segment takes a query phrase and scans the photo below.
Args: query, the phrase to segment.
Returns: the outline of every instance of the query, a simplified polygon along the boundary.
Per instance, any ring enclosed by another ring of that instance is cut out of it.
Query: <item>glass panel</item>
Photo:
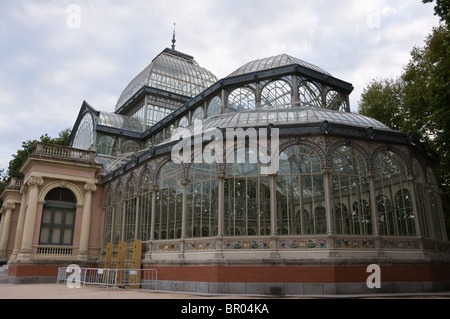
[[[59,244],[61,239],[61,228],[57,227],[54,227],[52,233],[51,238],[51,244]]]
[[[43,226],[41,227],[40,238],[40,243],[43,244],[47,244],[49,241],[49,237],[50,227],[48,226]]]
[[[210,117],[216,115],[221,114],[222,103],[220,97],[214,97],[209,104],[207,111],[207,117]]]
[[[81,120],[76,132],[72,147],[86,150],[93,145],[94,141],[93,142],[93,137],[94,129],[92,115],[88,112]]]
[[[259,161],[254,162],[254,156],[257,152],[253,148],[249,148],[244,151],[245,156],[242,160],[238,154],[239,150],[230,155],[234,158],[234,163],[227,162],[226,167],[226,177],[224,183],[225,201],[224,210],[224,229],[225,235],[234,236],[245,235],[249,236],[270,233],[270,180],[268,176],[264,175],[260,175],[260,165]]]
[[[414,215],[412,207],[412,201],[410,193],[408,189],[402,189],[397,192],[395,196],[395,208],[397,212],[398,232],[399,236],[411,236],[415,235],[415,230]]]
[[[408,186],[406,167],[402,159],[395,153],[391,151],[384,151],[379,153],[375,156],[374,163],[375,176],[374,180],[375,194],[377,194],[376,201],[379,229],[380,234],[393,236],[404,235],[404,228],[402,231],[402,226],[400,214],[401,213],[396,205],[394,205],[395,195],[396,190],[401,189]],[[421,198],[420,193],[417,193],[418,198]]]
[[[49,208],[44,208],[43,216],[42,218],[42,222],[43,224],[47,224],[51,223],[52,210]]]
[[[291,102],[292,92],[290,84],[287,82],[282,80],[273,81],[268,83],[263,89],[261,95],[261,107],[269,107],[273,106],[278,107],[291,107]]]
[[[334,220],[335,232],[339,234],[346,234],[365,235],[372,234],[372,222],[370,208],[370,192],[365,161],[361,153],[355,148],[348,146],[342,146],[337,148],[332,155],[332,196],[334,204]]]
[[[255,107],[255,93],[251,89],[244,87],[236,89],[229,94],[228,99],[228,112],[234,112],[243,110],[254,109]]]
[[[71,210],[67,210],[66,212],[65,219],[65,225],[72,225],[74,224],[74,220],[75,212]]]
[[[202,107],[197,107],[194,112],[192,116],[192,122],[193,124],[196,119],[199,120],[203,120],[204,118],[204,111]]]
[[[73,231],[72,228],[65,228],[64,231],[64,236],[62,244],[69,245],[72,243],[72,235]]]
[[[181,166],[172,162],[168,162],[160,169],[158,180],[158,186],[160,190],[157,194],[156,207],[157,208],[155,224],[155,238],[163,239],[180,238],[181,234],[182,199],[183,191],[181,184]]]
[[[347,105],[343,96],[343,95],[333,90],[329,90],[326,96],[326,106],[328,109],[341,111],[345,112],[350,110],[347,109]]]
[[[299,89],[300,105],[303,106],[303,105],[315,107],[322,107],[322,99],[321,94],[319,89],[316,85],[311,82],[307,81],[303,81],[305,82],[302,82]]]
[[[61,210],[57,209],[55,209],[54,214],[54,224],[62,224],[63,222],[63,213],[65,213]]]
[[[291,235],[322,234],[326,233],[326,223],[324,207],[324,185],[323,176],[321,172],[321,164],[320,157],[314,149],[308,146],[302,145],[295,145],[287,148],[280,153],[279,171],[276,179],[278,222],[278,233]]]

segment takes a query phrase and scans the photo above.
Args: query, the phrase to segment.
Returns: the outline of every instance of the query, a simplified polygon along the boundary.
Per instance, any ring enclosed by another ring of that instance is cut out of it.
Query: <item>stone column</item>
[[[25,217],[27,205],[28,193],[28,189],[23,187],[21,191],[22,193],[22,198],[19,215],[17,224],[16,233],[13,252],[12,253],[10,257],[11,262],[12,261],[16,260],[21,246]]]
[[[333,224],[332,207],[332,203],[331,194],[332,190],[331,181],[331,169],[325,168],[323,170],[324,180],[325,202],[326,214],[327,230],[327,234],[329,235],[333,235]]]
[[[97,188],[95,184],[91,183],[87,183],[84,185],[85,193],[85,198],[84,202],[82,222],[80,236],[80,242],[79,246],[78,259],[83,260],[87,260],[88,254],[88,246],[89,240],[91,219],[92,205],[92,193],[96,191]]]
[[[29,190],[28,193],[28,205],[25,218],[24,225],[21,247],[18,255],[18,259],[25,261],[31,260],[34,231],[36,221],[38,198],[39,186],[43,184],[43,178],[39,176],[32,176],[28,181]]]
[[[331,257],[338,256],[334,250],[335,246],[334,227],[334,223],[332,211],[332,193],[333,189],[332,185],[331,168],[325,167],[327,168],[323,168],[324,185],[325,199],[326,219],[327,227],[327,247],[329,250],[329,256]]]
[[[180,252],[178,258],[180,259],[184,259],[185,245],[186,232],[187,212],[187,188],[189,183],[189,179],[185,178],[184,177],[181,181],[181,183],[183,188],[182,199],[182,215],[181,232],[180,245],[181,243]],[[173,230],[176,231],[176,229]],[[176,237],[176,232],[175,235]]]
[[[216,251],[213,258],[219,259],[223,259],[223,237],[224,233],[223,229],[224,219],[224,200],[225,194],[224,189],[224,185],[225,173],[221,172],[217,174],[218,186],[218,210],[217,215],[218,221],[218,229],[217,238]]]
[[[0,258],[1,260],[5,260],[7,251],[7,247],[9,239],[11,222],[12,215],[12,211],[16,208],[14,202],[7,201],[3,206],[4,212],[3,221],[4,219],[1,236],[0,243]]]
[[[271,247],[270,257],[273,258],[278,258],[280,257],[278,253],[277,244],[277,214],[276,191],[276,174],[271,174],[270,176],[269,174],[270,182],[270,192],[271,226],[271,241],[272,249]]]

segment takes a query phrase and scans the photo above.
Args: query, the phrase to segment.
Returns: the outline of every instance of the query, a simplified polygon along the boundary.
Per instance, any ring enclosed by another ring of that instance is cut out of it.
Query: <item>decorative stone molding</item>
[[[27,183],[31,187],[36,186],[40,186],[42,185],[44,181],[42,177],[38,176],[31,176]]]
[[[13,202],[8,201],[3,204],[3,209],[6,210],[10,209],[13,210],[15,209],[15,203]]]
[[[86,183],[84,186],[85,191],[88,192],[95,192],[97,188],[95,184],[93,183]]]

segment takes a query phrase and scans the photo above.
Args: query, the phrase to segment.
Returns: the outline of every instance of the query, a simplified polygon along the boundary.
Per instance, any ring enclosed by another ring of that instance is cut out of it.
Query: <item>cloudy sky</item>
[[[376,1],[346,0],[154,0],[0,0],[0,168],[6,168],[11,157],[21,146],[22,141],[36,139],[45,133],[55,138],[60,131],[73,126],[84,99],[98,110],[113,111],[117,100],[125,86],[165,48],[170,47],[174,21],[176,25],[177,50],[193,55],[198,63],[222,79],[248,61],[285,53],[317,65],[339,78],[353,84],[355,88],[351,96],[351,109],[356,111],[362,90],[371,79],[397,77],[408,60],[413,46],[422,46],[426,36],[439,21],[433,14],[433,4],[422,4],[421,0],[380,0]]]

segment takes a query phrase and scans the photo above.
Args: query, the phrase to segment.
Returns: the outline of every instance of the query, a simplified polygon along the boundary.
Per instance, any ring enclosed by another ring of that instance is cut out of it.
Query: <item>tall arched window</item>
[[[160,170],[158,180],[158,189],[156,195],[155,229],[155,239],[166,239],[181,238],[182,222],[182,206],[183,190],[181,184],[181,172],[180,165],[173,162],[167,162]]]
[[[299,235],[312,234],[326,234],[326,226],[324,206],[324,182],[321,170],[321,162],[319,154],[312,147],[304,145],[295,145],[287,148],[280,153],[278,174],[276,178],[277,202],[277,224],[279,234]]]
[[[230,155],[234,157],[233,164],[227,159],[226,170],[226,177],[224,183],[225,196],[224,201],[224,234],[231,236],[263,235],[270,234],[270,178],[266,175],[260,174],[260,162],[253,163],[252,159],[257,158],[255,149],[251,148],[247,148],[243,159],[237,158],[240,153],[237,151]]]
[[[228,112],[232,112],[251,109],[255,109],[256,106],[255,101],[255,93],[249,88],[243,87],[234,90],[229,94],[228,99]]]
[[[397,216],[398,228],[398,235],[403,236],[413,236],[416,234],[415,227],[414,215],[412,203],[412,198],[410,193],[408,189],[402,189],[397,191],[395,195],[395,207]]]
[[[414,157],[412,166],[414,178],[414,188],[416,201],[416,205],[420,221],[422,235],[425,237],[431,237],[432,231],[432,223],[429,216],[427,206],[428,191],[427,191],[425,175],[424,175],[422,167],[419,162],[415,157]]]
[[[338,234],[346,234],[365,235],[372,234],[372,218],[370,208],[370,198],[369,181],[367,175],[367,170],[365,161],[362,155],[356,148],[349,146],[340,146],[335,149],[332,155],[332,197],[334,209],[334,231]]]
[[[123,209],[123,185],[120,181],[116,187],[116,188],[114,200],[114,214],[112,232],[112,241],[114,242],[118,242],[122,240],[123,213],[122,215]]]
[[[112,192],[110,188],[106,193],[105,195],[104,204],[104,214],[103,223],[102,242],[104,246],[112,240],[111,235],[112,230],[113,214],[113,207]]]
[[[76,213],[76,198],[72,191],[66,188],[54,188],[48,192],[45,198],[45,203],[43,209],[40,232],[39,241],[39,245],[64,245],[71,246],[73,243],[73,237]]]
[[[218,187],[219,187],[216,170],[216,164],[198,163],[194,160],[189,170],[189,183],[187,189],[187,205],[186,228],[186,237],[205,237],[217,235],[218,221]]]
[[[290,84],[288,82],[281,80],[275,80],[277,81],[272,81],[265,85],[262,91],[261,96],[261,107],[291,107],[292,92]]]
[[[151,179],[151,170],[146,168],[141,176],[140,183],[139,210],[138,223],[137,232],[138,230],[137,238],[146,241],[151,239],[150,233],[151,227],[151,216],[152,202]]]
[[[443,220],[443,215],[441,199],[440,193],[440,189],[435,175],[431,167],[428,167],[426,171],[427,173],[427,179],[429,187],[429,194],[431,211],[430,211],[432,223],[434,228],[434,233],[435,239],[442,240],[446,240],[445,231],[444,227],[445,223]]]
[[[135,194],[136,188],[136,181],[133,175],[129,180],[126,187],[125,213],[124,216],[124,236],[123,240],[127,241],[130,240],[135,239],[136,229],[136,223],[137,203],[136,192]]]
[[[377,194],[376,201],[379,230],[380,235],[398,235],[401,233],[401,229],[399,221],[399,213],[396,209],[395,202],[395,193],[400,189],[404,189],[408,187],[407,176],[407,172],[405,164],[399,155],[391,151],[382,151],[375,156],[374,161],[374,179],[375,193]]]

